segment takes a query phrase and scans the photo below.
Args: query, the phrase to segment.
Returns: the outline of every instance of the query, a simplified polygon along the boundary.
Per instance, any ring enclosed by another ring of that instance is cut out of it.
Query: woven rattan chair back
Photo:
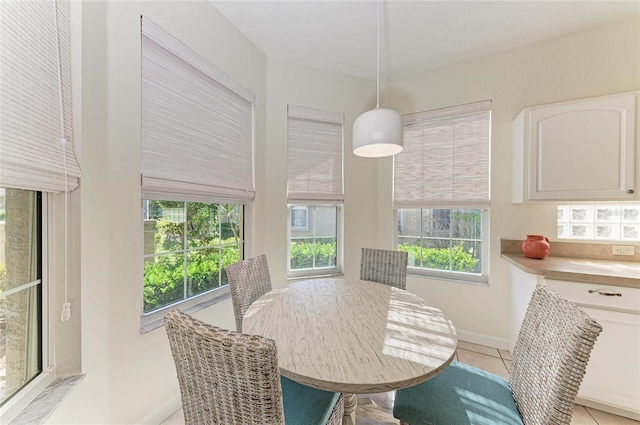
[[[164,316],[165,325],[176,369],[181,393],[185,424],[284,424],[284,417],[280,379],[275,342],[262,337],[242,334],[209,325],[176,310],[172,310]]]
[[[407,262],[408,256],[406,252],[387,250],[366,248],[362,248],[362,254],[360,272],[360,279],[368,281],[376,282],[399,288],[404,290],[406,286]]]
[[[574,403],[595,341],[602,330],[602,326],[593,320],[575,305],[542,286],[538,286],[535,290],[527,309],[514,350],[509,382],[511,390],[524,423],[528,425],[570,424]]]
[[[242,321],[245,313],[254,301],[272,289],[267,260],[265,255],[261,255],[232,264],[226,267],[226,271],[234,310],[237,331],[242,333]]]

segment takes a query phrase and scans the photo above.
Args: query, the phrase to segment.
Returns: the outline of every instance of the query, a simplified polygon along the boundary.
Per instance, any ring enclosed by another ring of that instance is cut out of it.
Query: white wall
[[[382,102],[404,114],[488,99],[493,101],[492,110],[490,245],[490,287],[421,278],[408,278],[407,289],[420,295],[442,309],[446,316],[453,321],[462,337],[505,346],[508,335],[509,293],[507,263],[499,257],[500,237],[525,238],[526,233],[543,234],[556,239],[556,204],[536,205],[511,205],[512,139],[511,122],[524,107],[640,89],[640,21],[633,19],[586,32],[573,34],[537,44],[467,61],[394,81],[386,86],[381,96]],[[390,160],[379,163],[379,181],[378,236],[382,245],[391,243],[394,226],[391,207],[392,169]]]
[[[178,407],[178,385],[163,327],[140,336],[142,225],[140,212],[140,13],[145,15],[256,93],[256,200],[247,209],[247,255],[266,253],[275,287],[286,283],[286,138],[286,104],[291,104],[345,113],[345,275],[357,277],[362,246],[392,248],[395,227],[391,202],[392,159],[361,159],[351,153],[352,123],[358,115],[374,106],[375,82],[311,69],[265,57],[208,2],[147,2],[84,2],[83,7],[82,178],[81,230],[82,316],[82,367],[87,376],[49,419],[48,423],[157,423]],[[382,105],[406,113],[493,98],[491,247],[490,286],[486,287],[410,277],[407,287],[441,308],[463,333],[483,336],[497,344],[506,343],[509,299],[507,265],[499,257],[499,237],[523,237],[527,233],[555,234],[554,206],[511,206],[511,120],[526,106],[637,89],[640,85],[640,23],[636,20],[458,64],[392,82],[381,94]],[[205,321],[233,329],[234,325],[231,303],[226,301],[195,314]]]
[[[142,296],[142,235],[140,173],[140,94],[140,14],[146,16],[254,92],[257,99],[255,120],[257,146],[263,145],[265,139],[266,57],[208,2],[175,1],[171,2],[87,2],[83,2],[82,185],[81,218],[82,328],[82,368],[86,377],[49,419],[48,423],[72,424],[156,422],[178,407],[178,386],[164,327],[140,336],[140,315]],[[227,300],[196,314],[199,318],[216,325],[234,328],[232,304]],[[253,228],[253,218],[250,210],[247,227]],[[247,251],[250,256],[254,243],[250,242]]]

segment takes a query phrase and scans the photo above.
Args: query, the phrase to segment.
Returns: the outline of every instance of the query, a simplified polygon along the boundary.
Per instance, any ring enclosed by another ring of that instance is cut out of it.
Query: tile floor
[[[463,362],[498,375],[507,379],[511,362],[510,352],[463,341],[459,341],[456,356],[456,360]],[[575,405],[571,425],[640,425],[640,422],[614,415],[591,408]],[[393,392],[373,395],[363,396],[371,399],[382,408],[391,409],[393,404]],[[165,421],[162,425],[184,425],[184,418],[181,409]],[[358,415],[357,425],[386,425],[392,422],[380,422]],[[367,404],[360,406],[360,411],[366,415]]]

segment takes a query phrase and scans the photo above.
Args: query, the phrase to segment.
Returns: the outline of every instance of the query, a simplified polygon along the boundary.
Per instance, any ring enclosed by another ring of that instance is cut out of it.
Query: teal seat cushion
[[[316,389],[298,383],[281,375],[281,384],[283,395],[283,402],[285,421],[285,425],[324,425],[328,420],[339,398],[340,394]]]
[[[413,425],[523,425],[521,418],[512,395],[507,381],[500,377],[465,364],[454,361],[440,374],[424,383],[397,391],[394,406],[393,413],[396,418]]]

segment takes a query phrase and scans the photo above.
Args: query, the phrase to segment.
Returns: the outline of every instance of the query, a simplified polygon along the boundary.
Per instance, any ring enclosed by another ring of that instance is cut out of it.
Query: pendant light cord
[[[67,158],[66,152],[67,148],[67,141],[65,137],[64,110],[61,63],[60,46],[60,37],[58,23],[57,0],[53,0],[53,5],[54,19],[56,35],[56,42],[57,68],[60,120],[60,142],[63,154],[64,172],[65,185],[64,204],[64,268],[64,302],[61,317],[61,321],[68,321],[70,317],[70,304],[68,301],[68,181]]]
[[[379,108],[380,86],[380,6],[381,0],[378,0],[377,5],[377,101],[376,108]]]

